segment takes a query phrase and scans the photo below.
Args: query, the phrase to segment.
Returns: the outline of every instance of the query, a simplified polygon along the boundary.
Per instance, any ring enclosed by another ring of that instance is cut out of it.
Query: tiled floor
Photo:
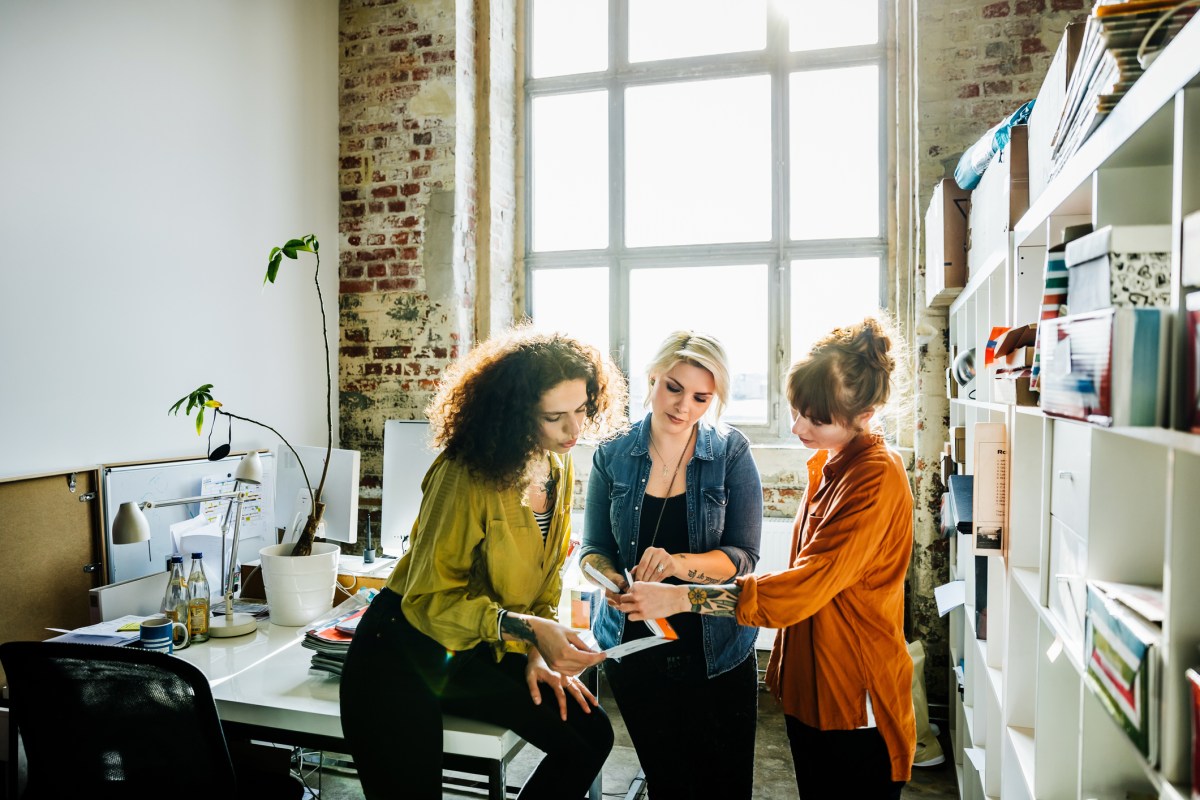
[[[797,793],[782,711],[774,699],[765,692],[760,694],[754,797],[758,800],[796,799]],[[614,704],[608,702],[605,706],[614,725],[616,743],[603,771],[603,787],[606,798],[623,798],[638,770],[638,762],[630,740]],[[955,774],[951,759],[947,756],[947,761],[940,766],[914,770],[913,780],[905,787],[902,797],[908,800],[947,800],[958,797]],[[360,787],[352,775],[325,770],[321,776],[320,793],[321,800],[351,800],[362,797]],[[510,764],[508,775],[510,785],[519,786],[540,758],[540,752],[529,745]],[[477,798],[486,794],[445,791],[443,799]],[[943,749],[948,753],[946,735],[943,729],[942,738]],[[316,788],[315,780],[309,781]]]

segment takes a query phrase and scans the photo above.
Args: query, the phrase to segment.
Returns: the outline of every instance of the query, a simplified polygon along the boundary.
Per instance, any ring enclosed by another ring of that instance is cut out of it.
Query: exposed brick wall
[[[362,503],[376,506],[381,487],[384,420],[418,418],[444,368],[471,342],[473,290],[469,267],[474,255],[473,212],[475,175],[461,152],[461,85],[473,86],[471,3],[460,11],[453,0],[428,0],[404,3],[393,0],[340,0],[340,311],[341,333],[339,360],[341,446],[362,452]],[[467,30],[466,59],[460,37]]]
[[[952,175],[960,154],[997,122],[1037,94],[1066,23],[1085,16],[1091,4],[1082,0],[915,0],[916,74],[913,78],[913,112],[916,117],[916,140],[913,145],[919,227],[936,181]],[[931,589],[947,580],[947,551],[937,529],[939,501],[943,488],[938,471],[938,458],[947,435],[948,409],[944,388],[948,331],[946,310],[925,310],[923,250],[921,246],[912,287],[918,330],[925,333],[919,345],[916,380],[917,414],[915,442],[915,543],[910,595],[914,636],[924,639],[931,656],[927,663],[927,686],[931,698],[945,702],[949,671],[945,659],[932,657],[947,652],[945,621],[938,616]]]

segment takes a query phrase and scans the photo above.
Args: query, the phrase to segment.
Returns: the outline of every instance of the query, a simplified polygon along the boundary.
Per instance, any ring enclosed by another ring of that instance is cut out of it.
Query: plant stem
[[[234,414],[224,411],[220,408],[213,409],[217,415],[223,414],[232,418],[247,422],[267,429],[276,435],[292,453],[300,467],[305,481],[305,485],[309,490],[314,509],[315,509],[318,495],[314,495],[303,462],[298,455],[292,446],[281,433],[271,426],[253,419]]]
[[[325,352],[327,423],[327,450],[320,481],[313,498],[313,509],[321,499],[324,485],[328,471],[332,448],[332,401],[330,355],[327,327],[327,321],[319,279],[320,258],[319,251],[315,251],[316,263],[316,268],[314,272],[314,281],[318,297],[322,320],[323,340]]]

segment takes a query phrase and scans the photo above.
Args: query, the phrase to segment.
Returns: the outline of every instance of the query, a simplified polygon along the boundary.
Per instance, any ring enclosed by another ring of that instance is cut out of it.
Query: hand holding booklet
[[[603,651],[608,658],[619,658],[632,653],[672,641],[677,640],[678,636],[665,618],[653,620],[646,620],[645,623],[653,633],[651,637],[632,640],[614,646]],[[609,578],[589,564],[583,564],[583,571],[595,580],[600,586],[614,593],[622,593],[621,589]],[[632,585],[633,581],[632,575],[626,570],[627,585]]]

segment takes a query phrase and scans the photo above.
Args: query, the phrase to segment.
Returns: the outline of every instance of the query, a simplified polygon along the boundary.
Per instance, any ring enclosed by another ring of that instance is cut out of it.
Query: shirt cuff
[[[747,626],[757,626],[762,623],[758,620],[759,612],[757,581],[757,575],[746,575],[735,578],[735,583],[741,589],[735,611],[735,618],[739,624]]]

